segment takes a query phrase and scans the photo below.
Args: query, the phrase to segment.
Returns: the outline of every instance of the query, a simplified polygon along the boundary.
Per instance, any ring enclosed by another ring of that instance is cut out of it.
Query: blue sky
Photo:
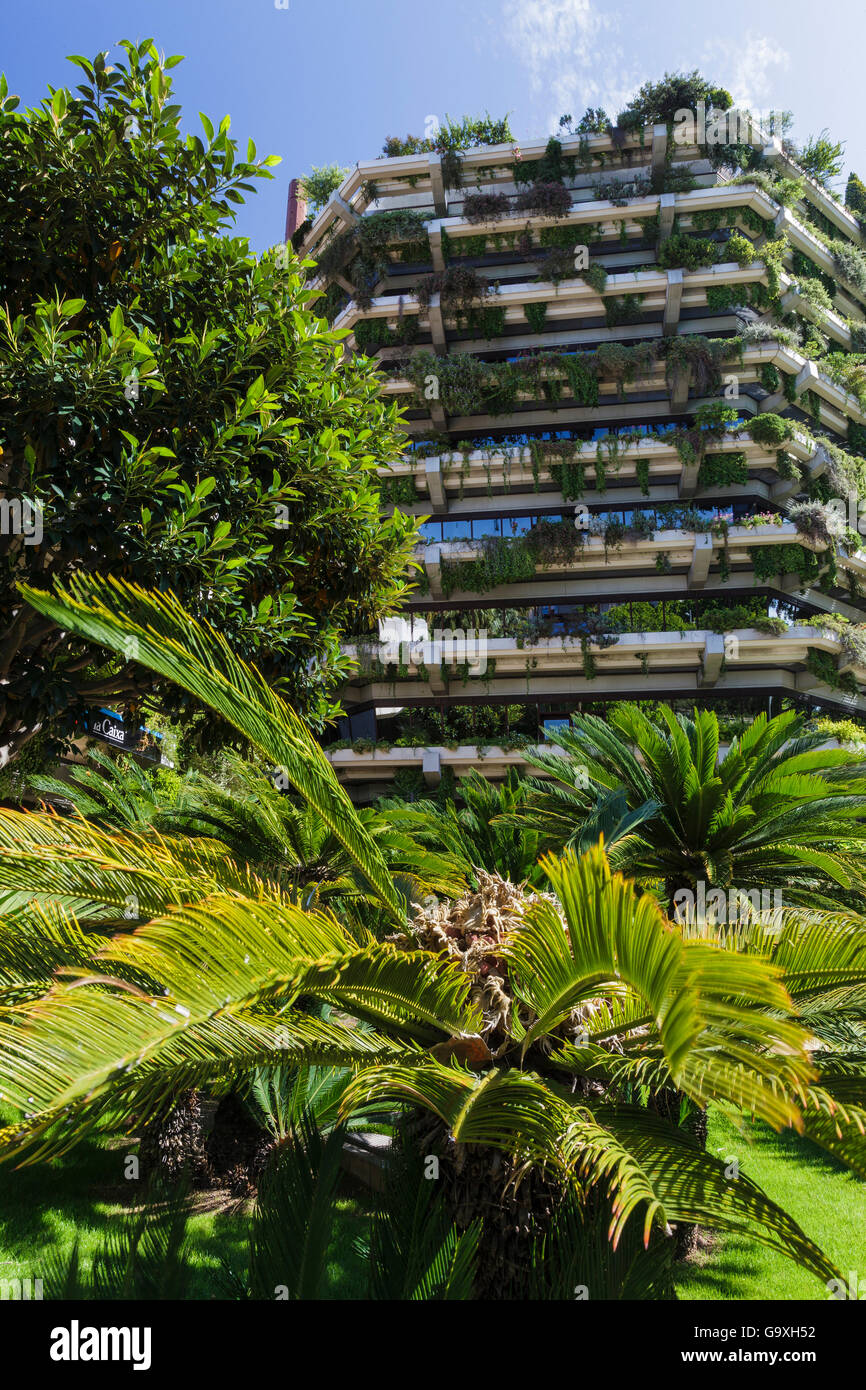
[[[255,139],[259,152],[282,155],[273,183],[264,185],[240,212],[238,227],[261,250],[281,237],[289,179],[313,166],[376,157],[387,134],[422,134],[427,116],[511,113],[512,128],[520,139],[550,133],[563,111],[579,116],[588,104],[615,112],[644,80],[695,66],[756,110],[793,109],[796,139],[828,127],[835,139],[847,139],[847,163],[866,178],[866,135],[857,114],[862,97],[866,13],[861,0],[828,0],[818,8],[804,0],[728,0],[697,5],[690,0],[598,4],[598,0],[372,0],[291,0],[280,10],[274,0],[194,0],[27,0],[27,5],[7,5],[0,18],[0,67],[25,106],[38,102],[48,86],[76,85],[65,55],[111,49],[118,39],[153,37],[162,51],[187,55],[173,75],[188,129],[198,128],[198,110],[218,119],[229,112],[235,137]]]

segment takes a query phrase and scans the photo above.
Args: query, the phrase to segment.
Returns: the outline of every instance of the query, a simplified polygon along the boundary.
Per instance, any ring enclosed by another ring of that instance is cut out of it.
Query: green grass
[[[82,1142],[61,1158],[17,1170],[8,1164],[0,1167],[0,1280],[42,1278],[45,1298],[51,1298],[47,1253],[53,1266],[66,1264],[77,1239],[82,1267],[89,1268],[96,1251],[124,1206],[134,1205],[141,1195],[141,1183],[124,1178],[124,1159],[136,1146],[99,1135]],[[188,1228],[191,1274],[190,1299],[226,1298],[228,1290],[224,1269],[244,1279],[248,1262],[249,1205],[221,1204],[207,1210],[212,1194],[197,1194]],[[366,1264],[354,1248],[354,1241],[365,1233],[368,1219],[361,1203],[354,1195],[340,1200],[328,1271],[331,1299],[358,1299],[366,1296]],[[13,1117],[0,1106],[0,1125]]]
[[[726,1118],[711,1112],[708,1146],[722,1158],[737,1157],[742,1172],[756,1182],[768,1195],[794,1217],[803,1230],[832,1259],[847,1280],[849,1270],[857,1270],[866,1278],[866,1185],[821,1150],[789,1132],[778,1135],[762,1125],[750,1125],[742,1135]],[[828,1295],[821,1280],[780,1254],[742,1237],[721,1235],[712,1252],[678,1269],[677,1288],[679,1298],[693,1300],[826,1300]]]
[[[99,1244],[123,1207],[136,1201],[140,1184],[124,1179],[124,1160],[131,1146],[100,1134],[83,1142],[62,1158],[23,1169],[0,1168],[0,1280],[45,1278],[49,1250],[52,1262],[66,1261],[77,1238],[83,1265],[89,1265]],[[866,1186],[812,1145],[789,1134],[777,1136],[763,1126],[751,1126],[743,1136],[722,1116],[711,1114],[709,1148],[726,1158],[736,1156],[742,1170],[795,1218],[847,1277],[849,1269],[866,1273]],[[710,1252],[678,1270],[678,1297],[688,1300],[822,1300],[828,1297],[821,1281],[786,1258],[742,1237],[720,1236]],[[243,1278],[247,1267],[248,1207],[206,1209],[206,1195],[189,1222],[192,1275],[190,1297],[197,1299],[225,1298],[224,1265]],[[364,1299],[367,1295],[366,1265],[354,1243],[367,1232],[364,1196],[352,1186],[341,1200],[328,1271],[331,1299]]]

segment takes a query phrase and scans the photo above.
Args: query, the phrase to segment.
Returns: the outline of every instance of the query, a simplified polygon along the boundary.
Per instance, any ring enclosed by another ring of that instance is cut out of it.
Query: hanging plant
[[[742,359],[742,342],[740,338],[720,339],[710,339],[700,335],[684,335],[660,340],[660,351],[664,354],[666,365],[666,380],[670,390],[677,370],[685,370],[691,372],[691,380],[698,395],[706,395],[720,386],[722,364],[735,358]]]
[[[563,355],[562,364],[568,378],[574,400],[579,405],[591,407],[597,406],[599,397],[598,370],[597,363],[592,354],[577,353]]]
[[[748,483],[748,463],[745,453],[737,452],[729,454],[706,454],[701,463],[698,474],[698,485],[703,486],[721,486],[744,485]]]
[[[462,266],[453,266],[443,271],[427,277],[418,284],[416,294],[419,305],[424,308],[428,308],[434,294],[439,293],[442,311],[453,312],[459,310],[466,312],[489,294],[489,285],[486,279],[478,275],[474,269]]]
[[[800,579],[803,590],[818,579],[820,572],[820,563],[816,554],[797,543],[753,547],[750,553],[755,581],[768,583],[785,574],[796,574]]]
[[[572,209],[572,196],[560,182],[546,182],[536,181],[527,189],[518,194],[515,203],[516,210],[529,212],[544,217],[562,218]]]
[[[543,333],[549,305],[545,302],[536,302],[524,304],[524,315],[533,333],[538,334]]]
[[[651,342],[639,343],[632,346],[612,342],[600,344],[596,354],[599,375],[606,379],[611,379],[617,383],[620,396],[624,397],[624,387],[638,378],[650,374],[655,366],[656,356],[656,346]]]
[[[478,192],[466,194],[463,204],[463,216],[468,222],[475,224],[495,220],[508,214],[510,210],[510,201],[507,195],[503,193]]]

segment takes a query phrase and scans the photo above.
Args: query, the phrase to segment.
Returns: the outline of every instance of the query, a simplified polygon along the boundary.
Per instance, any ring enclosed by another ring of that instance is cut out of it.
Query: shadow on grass
[[[806,1235],[843,1271],[864,1267],[866,1256],[866,1185],[833,1157],[789,1129],[778,1134],[762,1124],[748,1125],[743,1134],[721,1116],[711,1111],[708,1149],[723,1160],[737,1159],[744,1173],[797,1222]],[[824,1300],[829,1296],[822,1280],[787,1256],[743,1235],[716,1233],[713,1249],[678,1267],[676,1279],[679,1299]]]
[[[135,1205],[143,1196],[143,1183],[124,1178],[125,1160],[137,1145],[96,1133],[59,1158],[16,1169],[9,1163],[0,1167],[0,1280],[42,1279],[45,1299],[51,1299],[52,1274],[67,1264],[77,1239],[82,1266],[86,1269],[125,1207]],[[193,1192],[193,1209],[188,1226],[190,1261],[189,1300],[234,1299],[247,1278],[251,1203],[233,1201],[226,1193]],[[357,1241],[366,1237],[369,1227],[368,1202],[364,1189],[347,1179],[338,1202],[334,1236],[328,1258],[329,1297],[338,1300],[366,1299],[368,1287],[368,1268],[365,1256],[356,1249]],[[0,1124],[9,1120],[0,1107]]]

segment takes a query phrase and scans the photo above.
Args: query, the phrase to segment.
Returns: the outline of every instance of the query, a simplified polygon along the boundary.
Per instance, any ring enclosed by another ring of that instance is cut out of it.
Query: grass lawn
[[[65,1262],[78,1238],[82,1262],[87,1265],[117,1214],[136,1197],[137,1184],[123,1178],[124,1159],[131,1146],[97,1134],[60,1159],[17,1170],[5,1165],[0,1170],[0,1280],[43,1278],[45,1298],[51,1297],[47,1250],[53,1261]],[[710,1115],[709,1146],[724,1157],[737,1156],[742,1170],[789,1212],[847,1276],[849,1270],[866,1271],[866,1186],[813,1146],[790,1136],[777,1136],[763,1126],[751,1126],[744,1137],[719,1114]],[[721,1236],[712,1251],[678,1270],[677,1287],[681,1300],[761,1300],[826,1299],[822,1282],[784,1257],[742,1237]],[[196,1195],[196,1210],[188,1225],[193,1273],[190,1296],[197,1299],[225,1298],[224,1265],[243,1278],[247,1265],[249,1205],[233,1203],[222,1194]],[[366,1297],[366,1265],[353,1246],[368,1226],[363,1196],[353,1185],[340,1204],[329,1269],[330,1297],[339,1301]]]
[[[866,1185],[816,1147],[790,1134],[777,1135],[763,1125],[750,1125],[743,1136],[724,1117],[711,1112],[708,1146],[722,1157],[736,1156],[742,1171],[794,1217],[803,1230],[833,1260],[847,1280],[849,1270],[859,1270],[866,1277]],[[712,1252],[679,1269],[677,1289],[680,1299],[699,1300],[825,1300],[828,1296],[820,1279],[781,1255],[744,1238],[722,1235]]]
[[[52,1297],[46,1251],[51,1251],[51,1260],[64,1265],[78,1238],[82,1265],[89,1267],[95,1251],[124,1206],[135,1202],[139,1183],[123,1178],[125,1156],[135,1146],[98,1136],[84,1141],[60,1159],[26,1168],[0,1167],[0,1280],[43,1278],[44,1298]],[[223,1271],[225,1265],[237,1276],[246,1272],[250,1203],[238,1204],[220,1194],[200,1193],[195,1196],[195,1210],[188,1227],[193,1275],[189,1297],[200,1299],[225,1298],[228,1292]],[[333,1299],[354,1299],[366,1297],[366,1265],[354,1248],[355,1239],[366,1232],[367,1218],[362,1205],[352,1196],[341,1200],[328,1275]],[[13,1118],[0,1107],[0,1124]]]

